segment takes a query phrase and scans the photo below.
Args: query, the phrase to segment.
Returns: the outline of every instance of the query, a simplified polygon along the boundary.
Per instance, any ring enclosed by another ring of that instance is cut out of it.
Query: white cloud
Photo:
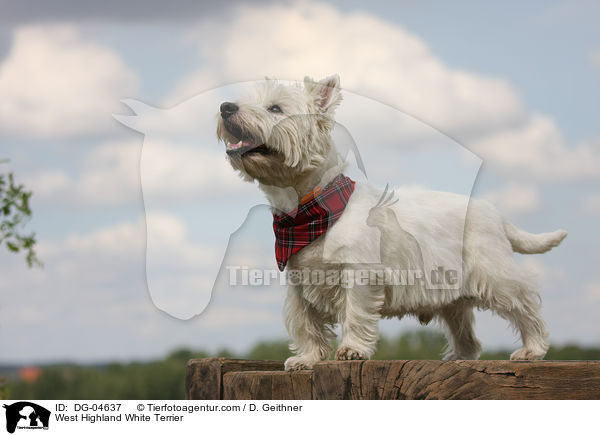
[[[4,351],[0,360],[9,361],[76,358],[88,361],[96,359],[104,360],[117,356],[124,359],[157,355],[184,344],[193,348],[229,345],[239,350],[265,337],[286,337],[280,315],[284,292],[280,287],[265,288],[229,287],[222,284],[213,295],[207,310],[188,323],[162,314],[149,298],[144,271],[145,245],[145,221],[141,219],[120,222],[87,232],[71,234],[62,239],[52,240],[40,238],[38,252],[45,264],[43,269],[27,270],[23,259],[0,249],[0,293],[3,297],[1,310],[4,328],[0,332],[0,342]],[[214,245],[194,242],[185,223],[177,217],[163,213],[152,216],[149,221],[161,244],[159,255],[164,258],[159,275],[167,286],[168,301],[158,301],[173,311],[189,315],[192,299],[183,291],[187,288],[198,294],[207,294],[213,284],[214,276],[205,272],[221,260],[215,253]],[[242,237],[232,246],[230,264],[239,264],[251,255],[254,262],[263,250]],[[32,337],[43,338],[42,342],[22,341]],[[269,255],[270,266],[274,264],[271,251]]]
[[[145,243],[145,234],[142,219],[135,222],[124,222],[111,226],[106,226],[85,234],[75,233],[71,234],[63,240],[40,240],[38,249],[39,255],[46,265],[45,269],[50,268],[53,276],[61,281],[70,281],[84,287],[96,287],[100,284],[116,281],[135,268],[140,274],[143,270],[143,263]]]
[[[211,88],[235,81],[262,79],[265,75],[288,79],[300,79],[306,74],[319,78],[334,73],[340,73],[343,87],[349,91],[371,97],[407,112],[456,138],[485,160],[491,167],[521,179],[568,180],[600,177],[600,147],[592,143],[570,146],[566,144],[556,123],[549,117],[528,112],[516,90],[504,79],[452,68],[439,59],[419,37],[386,21],[363,12],[343,13],[332,6],[313,2],[301,2],[288,6],[273,5],[240,7],[228,17],[226,33],[206,19],[186,40],[196,42],[202,67],[180,83],[168,98],[170,102],[179,101]],[[217,30],[220,38],[213,38]]]
[[[216,262],[214,247],[193,242],[189,236],[186,223],[178,217],[165,213],[156,212],[143,219],[120,222],[114,225],[102,227],[88,233],[74,233],[69,235],[63,240],[54,241],[42,240],[39,245],[39,251],[40,257],[55,260],[70,258],[70,254],[78,253],[76,257],[70,259],[78,261],[81,256],[90,256],[90,258],[111,260],[117,263],[124,259],[136,258],[142,261],[146,247],[146,227],[151,228],[156,242],[160,244],[160,253],[163,265],[185,268],[202,266]]]
[[[342,13],[332,6],[317,3],[303,2],[290,6],[241,7],[228,19],[228,32],[219,31],[220,38],[206,38],[216,31],[214,24],[204,20],[188,38],[197,42],[203,68],[184,80],[173,94],[182,98],[187,98],[201,91],[233,81],[262,79],[266,75],[286,79],[301,79],[307,74],[319,78],[335,73],[340,73],[344,88],[394,105],[443,129],[484,128],[506,123],[517,118],[522,112],[520,98],[504,80],[449,68],[434,56],[422,40],[400,28],[366,13]]]
[[[487,193],[484,197],[491,202],[504,214],[510,215],[532,213],[538,211],[540,206],[540,194],[539,190],[536,186],[516,183],[510,183],[498,190]]]
[[[152,299],[157,307],[180,319],[186,319],[202,311],[208,302],[220,261],[216,248],[212,245],[195,242],[190,238],[186,223],[179,218],[165,213],[151,213],[147,218],[131,222],[122,222],[115,225],[101,228],[85,234],[71,234],[65,240],[51,242],[41,241],[39,249],[40,257],[51,264],[54,272],[63,278],[96,285],[117,280],[133,268],[139,268],[138,272],[143,273],[144,259],[147,259],[146,267],[147,279]],[[148,243],[145,237],[148,232]]]
[[[128,141],[109,141],[92,148],[82,159],[79,166],[79,174],[73,175],[63,170],[38,170],[27,173],[22,173],[22,178],[26,184],[35,194],[35,201],[56,204],[68,204],[81,206],[94,205],[99,206],[129,204],[139,201],[141,191],[139,173],[139,163],[141,148],[141,142],[134,140]]]
[[[150,197],[166,203],[209,200],[217,197],[237,198],[248,196],[259,198],[255,187],[241,180],[230,167],[221,148],[216,145],[216,138],[214,148],[184,143],[170,142],[166,140],[147,142],[142,155],[142,142],[135,139],[127,141],[107,141],[91,149],[83,158],[78,175],[71,175],[62,170],[40,170],[20,175],[26,184],[35,194],[35,200],[47,203],[104,206],[135,204],[140,202],[142,187],[147,202]],[[143,177],[140,179],[140,159],[143,155]]]
[[[251,195],[257,198],[257,190],[252,184],[244,182],[236,175],[227,160],[222,146],[218,146],[216,138],[208,143],[214,147],[201,146],[187,143],[181,144],[146,138],[142,155],[142,184],[145,196],[150,195],[161,198],[200,197],[207,199],[219,196],[238,196]]]
[[[156,307],[179,319],[188,319],[203,312],[209,304],[213,288],[218,292],[230,290],[229,271],[218,274],[224,257],[227,265],[275,269],[272,245],[266,237],[264,243],[258,243],[254,240],[257,229],[251,224],[245,227],[240,236],[229,243],[229,252],[226,253],[228,238],[227,230],[223,228],[223,238],[215,238],[213,234],[204,235],[202,240],[192,234],[190,221],[165,211],[152,210],[144,219],[122,222],[96,229],[92,232],[71,234],[63,240],[53,241],[41,240],[39,246],[39,256],[51,269],[56,278],[94,288],[107,283],[116,283],[134,272],[138,275],[146,272],[145,278],[152,300]],[[246,238],[252,234],[252,243]]]
[[[523,121],[520,125],[496,131],[490,131],[484,136],[466,141],[466,145],[483,157],[484,161],[495,167],[509,172],[517,177],[542,181],[561,181],[583,179],[596,179],[600,177],[600,144],[598,140],[580,144],[576,147],[568,147],[560,131],[553,120],[546,116],[539,114],[533,114]]]
[[[119,108],[118,99],[138,93],[139,81],[135,73],[127,67],[121,58],[109,48],[83,38],[75,26],[65,25],[33,25],[16,28],[10,52],[0,67],[0,129],[3,134],[24,138],[60,138],[104,132],[114,124],[110,114]]]

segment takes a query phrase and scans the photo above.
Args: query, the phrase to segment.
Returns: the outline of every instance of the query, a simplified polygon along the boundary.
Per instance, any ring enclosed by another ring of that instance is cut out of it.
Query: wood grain
[[[365,361],[326,361],[328,362],[319,363],[314,366],[314,384],[313,399],[330,399],[334,400],[349,399],[361,399],[361,369]]]
[[[283,370],[283,362],[279,361],[264,361],[218,358],[206,358],[204,359],[192,359],[188,362],[186,374],[186,399],[198,400],[202,399],[207,400],[213,400],[222,399],[222,382],[224,374],[232,372],[254,371],[261,370],[270,371]]]
[[[600,361],[454,361],[412,360],[378,361],[329,361],[317,363],[312,371],[285,372],[281,361],[249,361],[218,359],[195,359],[189,362],[186,384],[187,399],[242,399],[246,400],[317,399],[561,399],[600,399]]]
[[[224,375],[223,384],[224,388],[223,393],[223,399],[228,400],[308,400],[312,399],[312,371],[296,371],[292,372],[280,371],[253,371],[249,372],[231,372]]]

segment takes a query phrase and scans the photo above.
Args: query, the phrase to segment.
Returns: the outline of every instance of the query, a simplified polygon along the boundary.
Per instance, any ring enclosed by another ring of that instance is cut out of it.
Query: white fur
[[[311,368],[314,363],[328,358],[331,352],[332,326],[341,324],[342,339],[335,356],[340,360],[369,358],[374,352],[378,334],[378,321],[383,317],[417,316],[424,324],[435,318],[446,327],[449,344],[445,359],[477,359],[482,348],[474,333],[473,308],[489,309],[508,320],[521,335],[523,346],[511,355],[511,359],[543,359],[548,348],[546,326],[540,315],[540,298],[530,274],[514,260],[513,251],[524,253],[542,253],[558,245],[567,234],[563,230],[537,236],[520,230],[510,223],[488,202],[448,193],[401,187],[393,192],[396,204],[376,206],[382,197],[382,190],[368,183],[357,183],[343,215],[325,234],[293,256],[287,266],[287,270],[316,270],[380,268],[414,269],[426,264],[463,266],[460,285],[452,289],[427,289],[424,284],[396,285],[385,284],[345,288],[338,285],[293,285],[289,287],[285,307],[286,326],[294,342],[291,348],[296,354],[284,363],[287,370]],[[273,156],[257,156],[232,159],[232,164],[246,179],[257,179],[276,213],[286,212],[297,206],[299,200],[317,185],[324,186],[343,171],[343,163],[331,142],[330,131],[333,125],[334,110],[341,100],[337,75],[318,82],[306,79],[304,87],[282,85],[270,80],[253,95],[240,102],[236,121],[277,154]],[[218,136],[226,142],[235,140],[219,120]],[[284,108],[284,114],[271,115],[265,108],[275,102]],[[365,258],[378,258],[378,264],[365,264]],[[371,237],[375,228],[380,238]],[[332,264],[331,254],[340,261]],[[278,127],[286,122],[284,130]]]

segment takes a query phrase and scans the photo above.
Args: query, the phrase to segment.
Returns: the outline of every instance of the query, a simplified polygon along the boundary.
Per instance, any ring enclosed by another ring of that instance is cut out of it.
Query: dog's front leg
[[[336,353],[336,360],[358,360],[369,359],[374,353],[378,336],[378,322],[381,317],[381,310],[384,300],[384,293],[383,286],[356,286],[346,289],[343,307],[339,314],[339,321],[342,326],[342,341]]]
[[[290,348],[296,355],[289,358],[285,361],[285,370],[292,370],[311,369],[316,362],[326,359],[332,350],[328,340],[335,335],[326,324],[321,314],[303,298],[301,285],[296,286],[289,286],[285,306],[286,327],[293,341]]]

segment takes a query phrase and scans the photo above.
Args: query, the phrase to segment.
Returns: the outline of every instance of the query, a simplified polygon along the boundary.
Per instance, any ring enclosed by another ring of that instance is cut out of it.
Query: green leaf
[[[26,191],[24,185],[20,184],[15,184],[14,175],[9,172],[7,176],[0,174],[0,243],[4,242],[7,248],[11,252],[17,253],[22,250],[26,252],[26,261],[29,267],[36,266],[42,266],[41,262],[37,257],[35,250],[36,239],[34,233],[28,234],[21,233],[21,229],[25,226],[32,213],[30,207],[30,200],[32,196],[32,192]]]
[[[12,252],[18,252],[20,251],[20,247],[17,245],[9,241],[6,241],[6,245],[8,249]]]

